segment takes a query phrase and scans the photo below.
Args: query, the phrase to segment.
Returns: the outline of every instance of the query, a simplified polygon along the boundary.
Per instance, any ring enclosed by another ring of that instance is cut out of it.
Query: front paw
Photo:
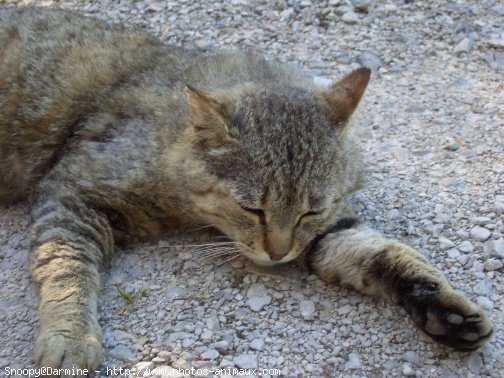
[[[39,334],[35,343],[34,352],[34,358],[40,367],[51,367],[57,369],[67,369],[76,368],[88,370],[88,374],[94,372],[102,360],[101,336],[93,333],[85,333],[80,330],[62,329],[48,329]],[[87,374],[76,375],[68,374],[69,375],[62,374],[61,377],[86,377]]]
[[[470,351],[480,348],[489,341],[493,332],[493,327],[484,310],[463,296],[457,293],[447,284],[416,282],[401,291],[400,300],[416,324],[436,341],[459,350]]]

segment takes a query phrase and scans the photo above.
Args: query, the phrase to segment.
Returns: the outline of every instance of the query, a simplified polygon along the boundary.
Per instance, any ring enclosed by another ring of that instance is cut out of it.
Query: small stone
[[[469,357],[468,362],[468,366],[471,372],[475,374],[478,374],[483,367],[483,362],[481,357],[478,353],[474,352]]]
[[[491,10],[493,13],[499,16],[504,16],[504,5],[496,5],[492,7]]]
[[[207,329],[205,329],[201,334],[200,338],[202,339],[200,340],[211,340],[212,336],[213,336],[213,332]]]
[[[367,13],[369,12],[369,9],[372,4],[372,1],[370,0],[352,0],[352,4],[355,9],[360,12]]]
[[[175,299],[179,297],[183,296],[187,294],[187,290],[183,288],[179,287],[169,287],[171,288],[167,288],[164,294],[164,298],[169,299]]]
[[[494,210],[496,214],[500,216],[500,215],[504,214],[504,202],[497,201],[494,205]],[[502,66],[504,66],[504,54],[502,54],[501,53],[503,62],[502,61]]]
[[[416,374],[415,370],[412,368],[411,364],[407,363],[404,363],[402,367],[402,374],[405,376],[415,376]]]
[[[286,9],[279,13],[281,14],[279,15],[281,20],[286,20],[290,18],[295,12],[293,8],[290,8]]]
[[[483,225],[487,224],[491,222],[491,219],[487,217],[474,217],[476,218],[471,218],[470,221],[472,224],[479,225]]]
[[[480,281],[473,287],[473,292],[481,296],[485,296],[491,293],[492,287],[492,281],[489,279],[484,279]]]
[[[135,362],[138,360],[135,354],[127,347],[123,345],[119,345],[115,347],[109,352],[109,353],[112,358],[126,362]]]
[[[182,340],[186,338],[190,338],[192,335],[192,334],[184,332],[174,332],[169,335],[168,340],[171,343],[175,342],[179,340]]]
[[[258,365],[258,360],[256,355],[248,354],[241,354],[243,355],[236,356],[233,360],[234,365],[239,368],[244,369],[256,369]]]
[[[456,143],[452,143],[452,144],[445,145],[443,148],[448,151],[454,152],[460,149],[460,145]]]
[[[251,341],[250,345],[249,345],[251,349],[258,351],[262,351],[263,349],[265,344],[263,340],[261,339],[255,339]]]
[[[158,353],[158,357],[164,358],[166,360],[170,359],[172,354],[172,352],[166,351],[161,351]]]
[[[449,250],[448,249],[447,254],[450,258],[455,259],[462,255],[460,253],[456,248],[453,248]]]
[[[215,316],[210,316],[210,317],[206,319],[206,327],[210,330],[220,330],[220,322],[218,317],[214,315]]]
[[[404,360],[418,366],[422,365],[422,360],[420,356],[415,352],[413,351],[406,351],[403,356]]]
[[[457,258],[456,259],[459,264],[463,266],[466,265],[469,259],[470,258],[466,255],[462,255]]]
[[[383,66],[383,62],[381,58],[378,56],[374,54],[367,52],[365,52],[359,55],[358,55],[356,59],[359,64],[364,67],[371,69],[372,71],[376,71]]]
[[[337,313],[340,315],[344,315],[349,313],[355,308],[349,304],[347,304],[337,309]]]
[[[151,361],[155,363],[162,363],[166,362],[166,359],[162,357],[157,356],[153,358],[152,359]]]
[[[504,38],[495,38],[488,41],[489,45],[494,48],[504,48]]]
[[[142,346],[146,344],[149,340],[147,337],[143,336],[141,337],[139,337],[136,341],[136,342],[138,345],[142,345]]]
[[[438,240],[439,242],[440,249],[444,251],[454,247],[455,245],[452,241],[444,237],[440,236]]]
[[[468,37],[465,37],[455,46],[454,51],[455,54],[468,53],[472,50],[473,45],[473,41]]]
[[[333,82],[333,81],[325,77],[320,76],[316,76],[314,77],[313,78],[313,83],[318,86],[323,88],[327,88],[331,86]]]
[[[394,360],[387,360],[383,365],[387,370],[391,370],[395,369],[401,365],[396,361]]]
[[[350,353],[348,357],[348,361],[345,364],[344,370],[358,369],[362,367],[362,364],[359,355],[355,353]]]
[[[470,237],[475,240],[478,241],[482,242],[486,241],[490,237],[491,233],[488,229],[478,226],[477,226],[470,230]]]
[[[484,309],[490,311],[494,308],[494,304],[489,298],[481,296],[478,296],[476,300],[477,304],[483,308]]]
[[[257,297],[259,296],[252,297],[247,300],[247,304],[253,311],[258,312],[265,306],[270,304],[272,300],[271,296],[268,295],[263,297]]]
[[[211,345],[217,350],[221,351],[225,351],[227,350],[229,346],[229,342],[225,340],[221,340],[221,341],[216,342]]]
[[[112,333],[113,336],[115,340],[119,343],[129,344],[131,341],[135,339],[135,336],[121,330],[114,330]]]
[[[153,369],[154,365],[154,363],[149,361],[143,361],[136,364],[135,367],[137,371],[138,376],[143,376],[143,375],[146,370],[150,370]]]
[[[353,11],[353,8],[350,6],[346,5],[343,5],[339,6],[334,9],[334,13],[337,15],[341,16],[347,13],[349,13]]]
[[[471,253],[474,251],[474,247],[472,243],[469,241],[465,241],[461,243],[460,243],[457,248],[460,251],[464,253]]]
[[[497,257],[503,259],[504,259],[504,238],[499,238],[501,239],[494,240],[490,240],[484,243],[483,248],[484,253],[486,256]]]
[[[190,347],[190,346],[194,344],[195,340],[191,338],[186,338],[182,340],[182,347],[186,349]],[[211,335],[210,337],[204,337],[205,333],[205,332],[201,335],[201,339],[203,340],[207,340],[211,339]],[[212,332],[210,331],[205,331],[208,332]]]
[[[484,270],[484,264],[481,262],[477,260],[473,262],[471,269],[471,271],[478,273],[482,273]]]
[[[267,295],[268,294],[267,289],[264,285],[260,284],[254,284],[249,288],[247,292],[247,296],[248,298],[257,297],[263,297]]]
[[[195,46],[199,49],[203,51],[208,51],[212,49],[213,47],[212,42],[208,40],[204,39],[198,39],[194,41]]]
[[[502,268],[503,267],[503,263],[499,260],[494,258],[489,258],[491,259],[486,260],[484,264],[484,267],[486,271],[494,271]]]
[[[207,350],[201,354],[201,358],[205,360],[212,360],[216,359],[220,355],[218,351],[214,349],[209,349]]]
[[[313,302],[308,300],[302,300],[299,305],[299,309],[303,317],[311,317],[315,312],[315,306]]]
[[[356,24],[359,20],[359,18],[355,12],[351,11],[342,15],[341,20],[342,18],[342,21],[348,24]]]

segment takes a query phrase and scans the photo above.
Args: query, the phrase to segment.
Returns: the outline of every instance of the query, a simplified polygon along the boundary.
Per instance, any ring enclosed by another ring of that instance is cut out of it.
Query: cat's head
[[[191,196],[201,220],[213,225],[237,242],[242,253],[255,262],[265,265],[289,261],[297,257],[314,238],[334,224],[343,206],[344,198],[362,185],[361,162],[346,129],[349,118],[356,108],[369,81],[370,73],[368,69],[358,69],[326,90],[300,87],[250,84],[235,88],[227,92],[209,93],[189,86],[186,90],[192,121],[190,136],[192,145],[190,152],[191,158],[199,162],[200,172],[193,178]]]

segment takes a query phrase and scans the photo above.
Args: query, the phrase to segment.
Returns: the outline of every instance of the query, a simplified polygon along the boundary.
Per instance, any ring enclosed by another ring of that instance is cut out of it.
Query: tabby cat
[[[174,227],[212,225],[236,242],[242,254],[258,264],[271,265],[301,259],[325,281],[340,284],[366,294],[388,298],[404,306],[418,327],[441,343],[462,350],[474,350],[488,342],[493,328],[483,310],[454,291],[442,274],[419,253],[404,244],[387,239],[349,217],[344,198],[363,185],[361,160],[348,131],[348,122],[369,82],[370,71],[362,67],[326,89],[316,87],[310,78],[249,52],[220,51],[205,55],[166,45],[142,31],[133,31],[64,11],[27,8],[0,9],[0,201],[7,204],[33,196],[33,225],[30,239],[32,275],[40,291],[40,323],[33,356],[40,366],[96,368],[102,359],[101,332],[97,319],[97,298],[100,288],[100,269],[113,253],[114,243],[128,236],[155,239]]]

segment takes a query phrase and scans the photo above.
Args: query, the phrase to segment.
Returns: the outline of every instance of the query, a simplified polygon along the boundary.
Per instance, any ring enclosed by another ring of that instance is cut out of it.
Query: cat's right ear
[[[191,122],[194,129],[196,139],[196,143],[216,147],[225,142],[229,137],[229,132],[227,126],[230,117],[228,101],[224,95],[215,95],[205,91],[198,89],[186,84],[185,91],[191,114]]]
[[[327,104],[332,122],[336,124],[344,124],[354,112],[358,105],[370,80],[370,70],[367,68],[361,68],[354,71],[339,81],[334,83],[328,90],[322,92],[322,96]]]

